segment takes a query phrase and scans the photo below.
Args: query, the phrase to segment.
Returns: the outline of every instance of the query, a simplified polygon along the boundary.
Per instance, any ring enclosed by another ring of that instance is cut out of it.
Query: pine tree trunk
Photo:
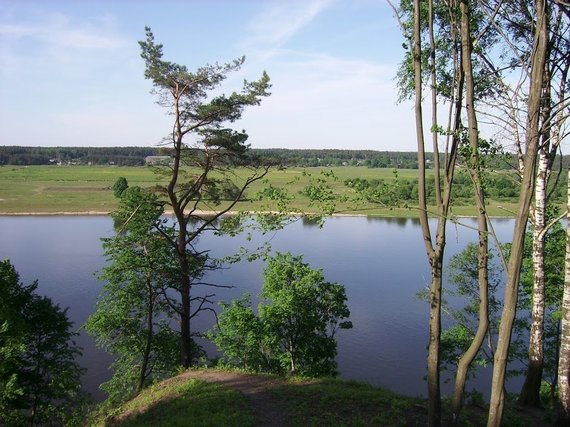
[[[192,358],[191,351],[191,295],[190,297],[191,287],[190,268],[187,250],[187,228],[188,222],[186,218],[181,200],[179,200],[177,192],[177,185],[182,164],[182,160],[183,134],[180,115],[180,97],[175,95],[175,120],[174,143],[174,163],[172,169],[172,174],[167,189],[168,196],[178,224],[178,233],[176,237],[176,246],[179,268],[179,278],[180,308],[179,312],[180,336],[180,364],[185,368],[190,367]]]
[[[181,365],[185,368],[190,367],[192,362],[191,345],[191,298],[190,294],[191,290],[190,271],[189,266],[188,255],[186,251],[186,234],[183,230],[182,224],[180,224],[178,248],[177,249],[179,259],[180,273],[180,285],[181,307],[180,314],[181,350]]]

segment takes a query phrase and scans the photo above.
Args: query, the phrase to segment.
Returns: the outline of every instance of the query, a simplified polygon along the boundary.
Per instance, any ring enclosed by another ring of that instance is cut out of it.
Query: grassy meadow
[[[80,166],[8,166],[0,166],[0,214],[46,214],[67,213],[74,214],[97,213],[106,214],[116,208],[117,201],[112,192],[112,187],[117,178],[124,176],[128,181],[130,186],[150,187],[165,183],[167,179],[150,167]],[[238,204],[237,210],[273,210],[271,204],[255,200],[256,193],[269,183],[275,187],[284,187],[295,198],[291,205],[291,210],[309,212],[314,211],[307,198],[300,193],[310,180],[321,176],[321,170],[334,173],[336,180],[329,180],[329,184],[336,194],[350,196],[353,191],[344,185],[344,180],[353,178],[390,180],[394,178],[393,169],[383,169],[359,167],[335,167],[331,168],[293,168],[272,170],[267,177],[267,182],[258,181],[247,190],[246,199]],[[338,204],[336,211],[342,214],[351,214],[398,217],[412,217],[418,215],[413,207],[391,209],[368,204],[356,204],[352,202]],[[511,216],[516,207],[514,203],[496,202],[491,200],[489,204],[489,213],[494,216]],[[460,216],[474,215],[474,208],[468,204],[454,207],[453,214]],[[397,171],[399,177],[415,179],[418,171],[401,169]],[[237,169],[235,173],[237,182],[246,178],[249,171],[245,169]],[[212,210],[216,207],[204,205],[201,209]]]

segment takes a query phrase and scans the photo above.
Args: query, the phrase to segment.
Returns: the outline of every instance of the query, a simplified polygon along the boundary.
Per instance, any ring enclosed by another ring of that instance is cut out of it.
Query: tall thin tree
[[[566,247],[565,276],[562,306],[561,331],[561,341],[557,383],[559,404],[558,425],[563,426],[570,425],[570,170],[568,176],[567,201],[567,236]]]
[[[478,232],[478,273],[479,295],[479,319],[477,329],[470,346],[460,358],[458,362],[452,401],[452,420],[456,423],[460,410],[469,368],[477,355],[487,335],[489,324],[489,290],[488,267],[489,257],[488,230],[486,204],[481,175],[481,163],[479,150],[479,132],[477,116],[475,105],[475,90],[474,75],[472,63],[472,39],[470,25],[471,14],[468,0],[462,0],[460,4],[461,22],[461,58],[462,70],[465,76],[467,118],[468,122],[468,140],[470,149],[467,160],[468,169],[473,185],[477,210]]]
[[[488,422],[488,427],[501,425],[504,407],[504,386],[507,360],[511,338],[513,324],[515,317],[521,264],[524,248],[525,233],[534,185],[535,169],[540,138],[540,121],[543,81],[547,54],[548,40],[546,2],[542,0],[536,0],[536,28],[534,34],[534,42],[531,57],[531,71],[528,101],[526,136],[526,150],[524,158],[520,193],[513,234],[512,243],[508,266],[503,309],[494,363]]]

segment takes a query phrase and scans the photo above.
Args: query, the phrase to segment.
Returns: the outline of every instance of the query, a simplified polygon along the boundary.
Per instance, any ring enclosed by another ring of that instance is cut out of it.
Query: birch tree
[[[532,239],[533,283],[528,368],[518,402],[526,406],[540,407],[540,387],[542,379],[544,363],[544,336],[546,289],[545,258],[545,235],[558,218],[546,224],[546,212],[549,196],[547,189],[552,176],[555,158],[566,133],[565,124],[568,113],[567,87],[570,62],[568,51],[570,40],[567,35],[569,28],[569,16],[553,4],[548,17],[551,23],[550,28],[547,63],[544,76],[543,91],[544,100],[541,115],[541,142],[539,150],[534,199],[531,215],[533,234]]]
[[[558,425],[562,426],[570,424],[570,170],[568,173],[568,192],[567,211],[567,237],[566,246],[565,277],[562,304],[561,337],[560,353],[558,371],[558,388],[559,408]]]

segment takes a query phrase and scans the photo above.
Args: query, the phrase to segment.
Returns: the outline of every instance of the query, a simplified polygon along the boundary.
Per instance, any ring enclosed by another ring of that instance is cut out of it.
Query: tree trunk
[[[190,294],[191,290],[191,284],[188,254],[186,250],[186,223],[183,218],[181,224],[179,221],[179,229],[177,253],[179,258],[180,274],[180,287],[181,307],[180,314],[181,352],[181,365],[185,368],[190,367],[192,362],[191,345],[191,298]]]
[[[431,267],[430,304],[428,350],[428,372],[427,376],[428,388],[428,424],[433,427],[439,426],[441,422],[441,403],[439,369],[440,336],[441,332],[441,293],[442,251],[434,251],[431,238],[427,212],[426,190],[425,145],[423,125],[422,98],[421,34],[420,9],[420,0],[414,0],[414,70],[415,92],[415,113],[416,133],[418,149],[418,193],[420,221],[424,243]]]
[[[533,290],[529,347],[529,358],[528,367],[524,383],[519,396],[519,403],[525,406],[542,407],[540,399],[540,389],[544,360],[544,329],[545,295],[544,248],[544,234],[546,230],[545,216],[546,210],[546,189],[549,161],[546,151],[542,149],[539,156],[535,194],[534,222],[532,251],[533,271]]]
[[[531,58],[531,71],[528,103],[526,139],[527,147],[524,160],[524,168],[519,199],[519,208],[516,216],[511,249],[508,267],[503,309],[502,313],[497,346],[494,362],[491,395],[489,408],[488,427],[497,427],[501,425],[504,403],[504,388],[507,360],[516,308],[526,226],[528,218],[534,181],[534,175],[540,134],[539,125],[541,98],[548,40],[546,13],[546,6],[544,0],[537,0],[536,5],[537,26],[534,38],[535,42]]]
[[[190,295],[191,289],[191,282],[187,246],[188,224],[181,201],[178,197],[176,186],[179,178],[182,159],[183,135],[180,118],[179,101],[179,96],[175,96],[175,120],[174,143],[174,161],[171,178],[167,187],[167,191],[172,208],[177,221],[179,230],[176,239],[176,248],[180,272],[179,278],[180,308],[179,312],[180,332],[180,364],[185,368],[190,367],[192,358],[191,351],[191,299]]]
[[[561,336],[560,350],[558,370],[558,386],[559,414],[557,424],[561,426],[566,426],[570,425],[570,170],[568,176],[567,228],[566,256],[565,263],[565,278],[562,303]]]
[[[141,392],[144,386],[144,383],[147,377],[147,372],[149,364],[153,337],[154,333],[153,330],[154,308],[154,295],[150,278],[147,278],[147,306],[147,336],[142,361],[138,384],[137,387],[137,393]]]
[[[441,423],[441,403],[440,380],[440,348],[441,326],[441,300],[442,278],[442,259],[438,255],[432,262],[431,275],[432,273],[432,280],[430,290],[430,308],[429,331],[428,356],[428,375],[427,373],[429,405],[428,409],[429,413],[429,419],[428,421],[430,426],[439,426]]]
[[[446,226],[451,200],[451,190],[455,168],[458,140],[457,135],[460,124],[463,75],[459,73],[455,82],[456,98],[450,106],[450,129],[447,136],[452,140],[446,147],[446,158],[444,167],[445,175],[441,181],[439,162],[434,173],[436,190],[437,226],[434,243],[429,224],[426,190],[426,167],[422,104],[422,61],[420,0],[414,0],[413,58],[415,95],[415,118],[418,153],[418,195],[419,217],[425,249],[431,268],[428,351],[428,371],[427,375],[428,389],[428,425],[433,426],[441,425],[440,357],[441,323],[442,278],[444,253],[446,242]],[[428,0],[428,23],[431,50],[430,54],[431,76],[432,83],[436,81],[435,53],[433,1]],[[434,151],[439,157],[438,140],[437,101],[438,93],[436,85],[432,84],[431,92],[432,102],[432,131]]]
[[[479,153],[479,133],[475,107],[474,85],[471,55],[471,42],[469,22],[470,15],[467,2],[462,0],[460,7],[461,11],[461,27],[462,65],[465,78],[469,142],[472,149],[472,154],[469,160],[469,171],[474,188],[477,209],[479,245],[478,250],[479,315],[478,327],[474,337],[468,349],[461,357],[458,363],[452,400],[452,423],[457,422],[462,403],[467,376],[469,368],[480,349],[487,335],[489,323],[488,306],[488,229],[486,213],[486,204],[482,186]]]

